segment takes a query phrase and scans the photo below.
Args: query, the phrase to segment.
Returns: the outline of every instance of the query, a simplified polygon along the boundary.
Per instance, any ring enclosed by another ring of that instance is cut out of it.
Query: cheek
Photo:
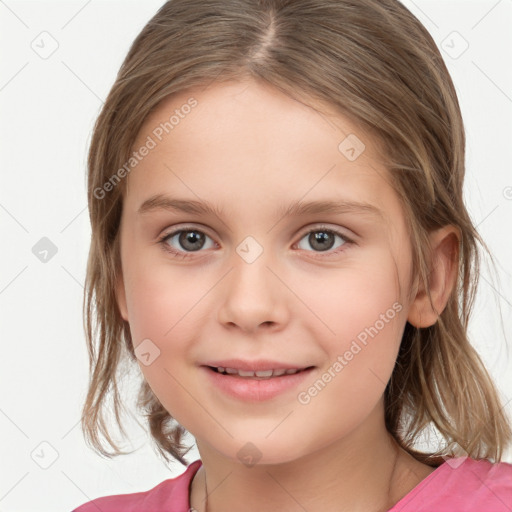
[[[198,301],[202,294],[197,284],[190,286],[176,272],[174,276],[165,275],[164,271],[156,265],[141,265],[132,269],[127,287],[127,300],[131,335],[140,370],[151,389],[163,406],[180,423],[188,429],[189,421],[186,411],[192,410],[197,414],[191,404],[189,395],[184,392],[183,386],[187,384],[186,364],[190,346],[190,315],[194,313],[193,307]]]
[[[321,321],[314,321],[313,335],[326,355],[326,362],[315,382],[307,383],[314,387],[305,393],[303,402],[310,401],[319,417],[327,415],[327,411],[321,412],[322,408],[334,403],[354,418],[359,417],[379,400],[391,375],[396,359],[405,322],[405,307],[402,303],[396,279],[395,266],[391,255],[383,251],[375,257],[355,263],[331,273],[323,280],[317,276],[301,280],[300,295],[313,312],[317,312]],[[323,398],[316,398],[316,393]]]
[[[400,310],[405,309],[400,295],[394,262],[391,253],[381,250],[360,258],[347,258],[343,267],[313,274],[303,273],[293,286],[297,294],[308,307],[313,315],[319,320],[315,323],[307,322],[311,325],[315,325],[317,339],[328,340],[327,347],[342,350],[353,338],[364,338],[365,329],[377,323],[377,330],[386,330],[385,337],[392,337],[391,332],[400,322],[389,321],[396,319]],[[385,329],[381,319],[384,314]],[[395,328],[394,335],[399,332]]]
[[[196,362],[192,357],[194,345],[199,338],[196,334],[200,331],[203,320],[207,316],[202,299],[212,287],[214,283],[209,283],[207,277],[179,269],[160,263],[146,261],[142,264],[142,258],[134,258],[132,262],[138,261],[138,265],[129,267],[128,278],[126,285],[129,320],[133,343],[139,366],[150,387],[168,411],[179,413],[176,417],[184,426],[188,426],[187,417],[183,417],[183,411],[193,410],[190,397],[182,388],[188,381],[188,373]],[[147,358],[140,356],[145,353],[150,353]]]
[[[173,347],[178,348],[180,339],[179,332],[187,322],[190,315],[196,314],[199,309],[201,297],[207,292],[208,288],[203,280],[178,269],[174,271],[161,264],[141,264],[134,268],[130,274],[131,278],[127,287],[127,299],[129,314],[130,326],[134,335],[134,344],[147,337],[168,345],[169,340],[173,339]]]

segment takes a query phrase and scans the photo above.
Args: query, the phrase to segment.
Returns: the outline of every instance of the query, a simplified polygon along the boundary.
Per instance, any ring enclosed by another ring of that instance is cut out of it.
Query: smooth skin
[[[129,325],[135,347],[148,338],[161,353],[150,365],[138,363],[145,378],[167,411],[195,437],[203,464],[191,483],[191,505],[199,512],[205,511],[205,482],[208,489],[208,511],[386,511],[434,470],[400,449],[385,429],[383,393],[394,366],[406,320],[418,327],[433,325],[444,308],[455,283],[457,268],[458,230],[449,225],[430,234],[433,253],[429,275],[434,310],[416,278],[411,282],[411,248],[400,201],[390,184],[375,142],[359,127],[338,114],[325,115],[267,85],[248,79],[194,89],[165,99],[145,121],[133,148],[139,148],[159,125],[193,96],[199,102],[129,173],[120,229],[122,272],[117,291],[120,312]],[[262,402],[247,402],[227,396],[212,386],[201,363],[235,357],[250,360],[268,358],[316,368],[304,386]],[[402,308],[308,404],[301,404],[296,396],[314,383],[350,346],[351,342],[398,302]],[[381,216],[363,211],[283,216],[282,211],[293,201],[328,200],[366,202],[380,209]],[[186,200],[207,201],[218,208],[218,215],[190,213],[161,209],[137,213],[141,205],[156,193]],[[352,162],[337,147],[349,134],[355,134],[365,145],[365,150]],[[241,257],[236,249],[250,235],[264,251],[251,264]],[[262,454],[257,464],[248,468],[236,453],[250,441]],[[206,235],[193,245],[182,245],[179,235],[158,240],[178,228]],[[307,231],[337,229],[345,238],[332,234],[322,251]],[[164,247],[189,256],[184,259],[167,252]]]

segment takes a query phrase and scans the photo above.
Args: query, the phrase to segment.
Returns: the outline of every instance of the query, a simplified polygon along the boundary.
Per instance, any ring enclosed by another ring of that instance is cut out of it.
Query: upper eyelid
[[[163,230],[162,236],[173,234],[183,231],[199,231],[207,234],[212,231],[208,228],[201,225],[197,226],[190,224],[186,224],[183,226],[173,227],[168,230]],[[333,231],[340,231],[347,230],[349,229],[341,226],[334,227],[329,225],[329,223],[324,223],[320,222],[315,225],[315,223],[311,223],[309,227],[302,228],[297,232],[300,233],[305,234],[311,231],[322,229]]]
[[[202,227],[197,227],[190,225],[186,225],[182,227],[170,228],[169,231],[164,230],[164,231],[157,239],[161,240],[171,236],[174,236],[179,233],[189,231],[197,231],[203,233],[208,236],[213,240],[215,240],[213,236],[209,234],[209,229]]]

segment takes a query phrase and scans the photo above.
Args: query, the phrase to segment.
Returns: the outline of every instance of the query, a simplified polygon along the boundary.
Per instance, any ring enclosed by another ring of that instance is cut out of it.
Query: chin
[[[251,440],[251,436],[244,436],[248,441],[235,440],[232,450],[220,449],[219,451],[225,455],[225,457],[239,464],[248,468],[252,468],[256,466],[273,465],[277,465],[289,463],[307,454],[301,452],[305,449],[300,442],[300,438],[295,437],[287,444],[283,438],[277,437],[273,440],[259,438]]]

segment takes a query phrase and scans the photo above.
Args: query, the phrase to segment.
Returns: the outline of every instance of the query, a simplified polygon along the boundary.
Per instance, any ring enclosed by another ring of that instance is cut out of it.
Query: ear
[[[122,272],[120,272],[117,280],[116,287],[116,298],[119,310],[123,320],[128,321],[128,314],[127,309],[125,288],[123,276]]]
[[[431,232],[429,236],[431,249],[431,259],[429,263],[430,272],[427,276],[432,300],[432,305],[424,286],[419,288],[410,306],[407,321],[414,326],[420,328],[428,327],[434,325],[445,307],[452,291],[457,281],[460,233],[457,227],[448,225]]]

